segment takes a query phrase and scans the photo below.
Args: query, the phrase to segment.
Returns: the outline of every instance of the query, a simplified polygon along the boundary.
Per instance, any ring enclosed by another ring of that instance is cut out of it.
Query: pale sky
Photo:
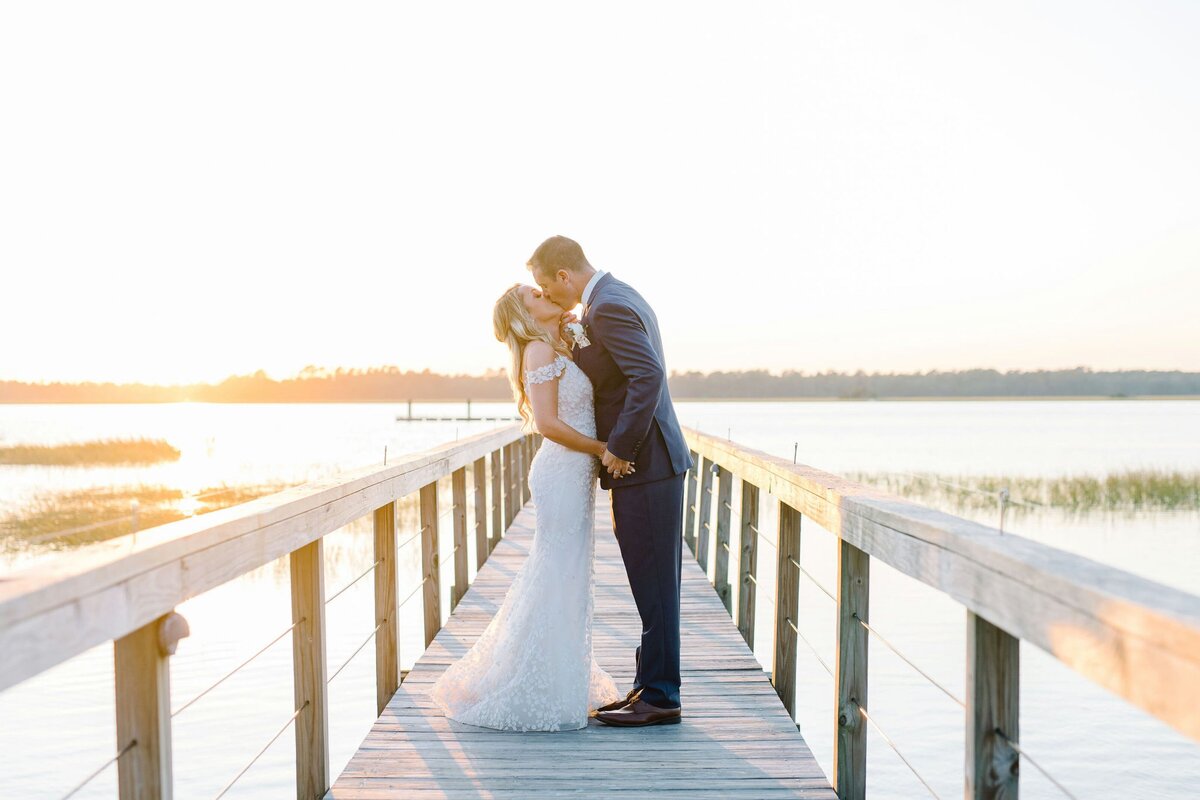
[[[869,3],[303,3],[300,2],[4,3],[0,18],[0,380],[212,381],[261,369],[282,378],[310,365],[478,372],[507,363],[491,332],[491,304],[509,283],[530,280],[524,262],[543,237],[560,233],[579,240],[592,261],[642,290],[661,318],[670,369],[924,370],[968,368],[1200,368],[1200,2]]]

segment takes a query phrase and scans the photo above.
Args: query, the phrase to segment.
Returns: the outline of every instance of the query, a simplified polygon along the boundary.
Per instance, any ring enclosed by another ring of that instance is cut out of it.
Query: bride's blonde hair
[[[533,340],[547,343],[558,353],[569,357],[570,351],[562,340],[547,333],[534,319],[526,307],[521,292],[522,284],[516,283],[504,292],[495,304],[493,317],[494,333],[497,340],[508,345],[511,357],[511,365],[508,374],[519,413],[528,429],[532,420],[532,411],[523,381],[523,356],[526,345]]]

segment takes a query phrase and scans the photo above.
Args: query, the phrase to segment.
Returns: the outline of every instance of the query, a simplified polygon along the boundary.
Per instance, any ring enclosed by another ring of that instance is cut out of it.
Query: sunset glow
[[[7,4],[0,12],[0,100],[11,123],[0,128],[1,380],[210,383],[261,369],[280,379],[311,365],[481,373],[506,361],[491,333],[491,303],[509,283],[530,280],[523,263],[542,238],[558,232],[580,240],[592,261],[638,287],[660,314],[671,369],[926,370],[972,367],[1200,369],[1200,269],[1200,82],[1200,7],[1185,2],[1099,6],[1083,2],[966,7],[953,3],[841,5],[607,4],[602,10],[551,4],[453,6],[377,3],[322,9],[280,3],[216,2],[197,10],[146,3]]]

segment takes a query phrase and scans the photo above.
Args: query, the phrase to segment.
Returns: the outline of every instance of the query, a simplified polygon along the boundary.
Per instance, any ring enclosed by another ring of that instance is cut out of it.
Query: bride
[[[528,424],[531,417],[545,440],[532,461],[527,479],[536,509],[536,528],[529,555],[513,580],[501,606],[471,649],[434,681],[430,696],[449,718],[477,726],[512,731],[553,731],[585,728],[591,711],[619,698],[613,678],[596,664],[592,652],[595,493],[600,459],[607,444],[597,440],[592,383],[571,358],[571,350],[559,333],[563,310],[534,287],[516,283],[495,303],[494,329],[497,339],[507,344],[513,359],[509,372],[519,412]]]

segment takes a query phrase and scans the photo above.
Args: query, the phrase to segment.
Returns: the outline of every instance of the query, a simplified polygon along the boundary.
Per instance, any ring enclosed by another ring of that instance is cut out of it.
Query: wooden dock
[[[584,730],[550,733],[494,732],[446,719],[426,695],[433,679],[468,650],[497,610],[532,541],[536,510],[529,504],[522,509],[447,622],[405,680],[326,797],[341,800],[377,800],[381,798],[498,798],[591,797],[782,798],[837,798],[772,685],[697,562],[687,556],[683,563],[682,624],[683,725],[632,729],[611,728],[593,720]],[[594,649],[598,663],[612,674],[622,692],[631,685],[640,624],[613,532],[607,492],[600,492],[597,505]]]
[[[540,438],[513,424],[243,503],[98,544],[83,558],[69,558],[0,579],[0,692],[107,641],[113,643],[116,752],[62,797],[71,797],[106,769],[116,768],[120,799],[173,798],[173,717],[291,633],[294,711],[225,786],[230,790],[289,727],[295,740],[295,798],[542,798],[549,797],[866,799],[868,726],[873,727],[913,773],[912,796],[937,795],[869,713],[868,658],[872,645],[893,650],[927,681],[932,679],[873,626],[870,591],[870,563],[876,560],[960,602],[966,612],[966,677],[962,697],[934,683],[963,708],[965,799],[1018,798],[1023,760],[1054,780],[1020,741],[1020,645],[1032,645],[1193,740],[1200,741],[1200,598],[1100,563],[926,507],[819,470],[695,431],[685,431],[693,455],[684,508],[682,725],[627,730],[592,724],[582,731],[505,734],[444,719],[426,698],[431,681],[469,648],[494,614],[531,546],[535,519],[527,477]],[[181,603],[286,556],[289,571],[293,624],[182,707],[171,710],[171,658],[190,626],[175,609]],[[330,774],[329,684],[345,673],[327,662],[325,609],[346,587],[374,573],[374,629],[349,659],[354,659],[374,640],[377,722],[338,779]],[[810,581],[836,603],[833,658],[816,658],[833,679],[830,774],[827,781],[791,720],[797,701],[800,581]],[[612,531],[606,494],[597,515],[597,577],[594,640],[598,661],[626,688],[632,683],[634,644],[640,627]],[[373,521],[373,566],[336,591],[326,592],[323,537],[366,515]],[[800,566],[803,520],[807,534],[836,536],[836,583],[827,588]],[[421,602],[425,652],[402,683],[398,662],[400,605]],[[416,586],[398,586],[398,549],[420,546],[422,576]],[[763,636],[772,650],[769,678],[747,647]],[[772,623],[755,632],[758,603],[770,603]],[[442,589],[449,583],[455,603],[443,629]],[[415,499],[420,521],[398,511],[405,498]],[[774,573],[770,593],[758,596],[759,577]],[[437,555],[451,536],[454,554],[442,565]],[[449,508],[439,513],[441,489],[449,489]],[[471,549],[479,573],[469,585]],[[1067,717],[1062,736],[1078,737]],[[273,785],[271,797],[292,794]]]

